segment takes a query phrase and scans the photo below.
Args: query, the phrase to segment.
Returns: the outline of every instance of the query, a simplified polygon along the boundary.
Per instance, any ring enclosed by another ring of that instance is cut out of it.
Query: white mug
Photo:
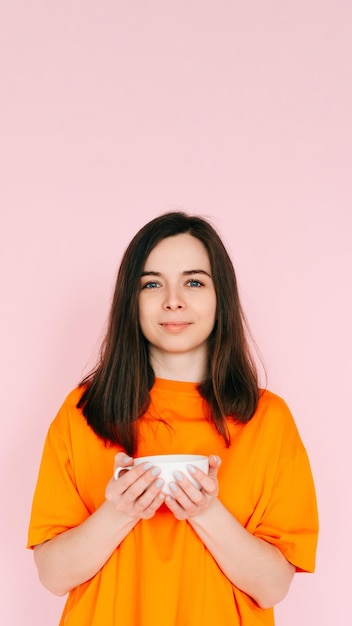
[[[158,477],[164,479],[164,485],[162,491],[167,494],[172,493],[169,488],[169,483],[175,481],[174,473],[178,471],[184,473],[189,481],[199,489],[200,485],[188,470],[187,465],[192,465],[200,469],[205,473],[208,473],[209,465],[207,456],[187,454],[167,454],[165,455],[159,455],[139,457],[135,458],[132,466],[115,468],[114,477],[117,480],[121,471],[124,470],[130,470],[137,465],[148,462],[160,469],[160,473]]]

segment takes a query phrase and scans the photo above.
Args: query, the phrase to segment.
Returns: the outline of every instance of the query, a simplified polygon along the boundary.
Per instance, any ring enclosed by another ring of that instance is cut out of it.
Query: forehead
[[[211,268],[208,254],[206,248],[200,240],[187,233],[167,237],[162,240],[156,245],[147,258],[145,263],[144,270],[158,271],[177,270],[183,271],[188,270],[202,269],[209,272]]]

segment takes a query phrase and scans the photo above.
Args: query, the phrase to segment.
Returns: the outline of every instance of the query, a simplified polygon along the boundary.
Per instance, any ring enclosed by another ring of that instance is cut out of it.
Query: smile
[[[167,323],[163,323],[161,324],[162,328],[170,332],[176,333],[181,331],[187,328],[191,325],[191,323],[185,322],[169,322]]]

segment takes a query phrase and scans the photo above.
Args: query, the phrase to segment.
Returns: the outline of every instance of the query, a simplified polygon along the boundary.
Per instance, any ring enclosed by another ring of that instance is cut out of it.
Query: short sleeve
[[[67,409],[65,403],[50,427],[45,442],[37,483],[33,499],[27,547],[31,548],[83,522],[90,515],[78,492],[75,479],[70,444],[70,433]]]
[[[295,566],[297,571],[313,572],[315,568],[315,560],[318,532],[318,516],[315,489],[311,469],[306,451],[297,432],[297,444],[294,454],[292,443],[292,432],[290,442],[285,450],[285,440],[282,444],[283,453],[278,466],[272,490],[268,503],[254,534],[277,546],[288,560]]]

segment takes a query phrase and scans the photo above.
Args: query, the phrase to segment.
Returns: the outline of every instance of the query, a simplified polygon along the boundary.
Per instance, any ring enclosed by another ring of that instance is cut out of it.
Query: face
[[[207,349],[207,340],[214,326],[216,313],[216,297],[208,254],[202,242],[187,233],[166,238],[158,243],[147,258],[142,275],[139,302],[139,319],[142,332],[149,343],[151,356],[157,359],[174,354],[186,354],[205,359]]]

